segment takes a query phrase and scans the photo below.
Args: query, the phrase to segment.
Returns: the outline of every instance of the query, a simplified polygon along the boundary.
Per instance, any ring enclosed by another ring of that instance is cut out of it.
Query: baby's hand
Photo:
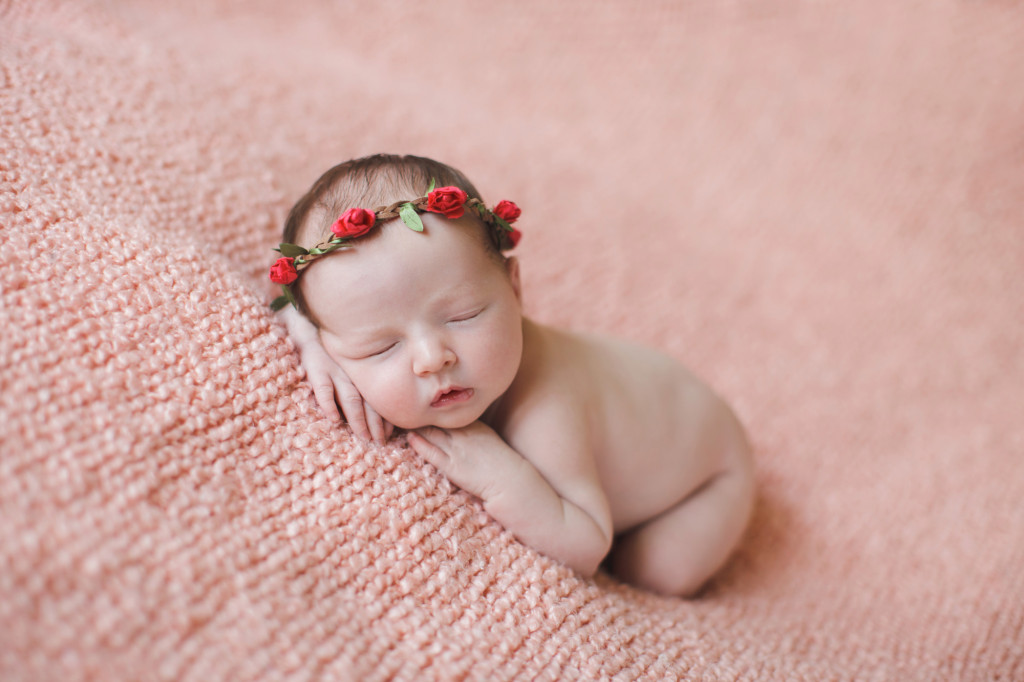
[[[300,361],[312,386],[316,401],[328,417],[336,421],[341,421],[338,405],[356,436],[362,439],[381,442],[389,438],[394,426],[381,418],[363,398],[346,374],[327,353],[322,344],[315,326],[297,311],[291,308],[285,308],[280,313],[300,354]]]
[[[434,427],[425,427],[408,433],[409,444],[416,452],[439,470],[444,476],[464,490],[480,498],[486,502],[500,492],[503,482],[509,480],[516,468],[531,466],[518,453],[505,443],[497,433],[479,420],[461,429],[445,429]]]
[[[340,405],[345,418],[358,438],[380,442],[389,438],[393,430],[393,426],[381,418],[371,406],[363,400],[362,396],[345,373],[324,350],[320,342],[316,342],[300,348],[300,359],[312,387],[317,403],[328,416],[336,421],[341,419],[338,407]]]
[[[535,549],[559,560],[586,575],[592,575],[611,545],[612,525],[606,498],[598,483],[574,481],[567,487],[575,501],[562,497],[531,462],[506,443],[491,428],[478,421],[460,429],[422,428],[408,434],[409,445],[456,485],[481,499],[487,512],[520,540]]]

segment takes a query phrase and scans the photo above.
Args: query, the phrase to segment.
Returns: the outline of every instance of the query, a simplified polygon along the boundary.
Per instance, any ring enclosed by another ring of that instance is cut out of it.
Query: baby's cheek
[[[365,390],[360,388],[363,397],[380,415],[396,426],[403,428],[417,428],[423,425],[416,421],[420,411],[419,398],[416,394],[414,384],[396,372],[382,370],[367,378]]]

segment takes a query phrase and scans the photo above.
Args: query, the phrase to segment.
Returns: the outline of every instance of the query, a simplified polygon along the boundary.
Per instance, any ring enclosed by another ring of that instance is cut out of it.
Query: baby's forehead
[[[439,216],[425,215],[425,231],[415,233],[400,220],[388,221],[372,234],[354,241],[351,248],[343,249],[317,261],[300,282],[306,301],[311,304],[318,318],[324,319],[318,312],[343,297],[351,315],[373,317],[374,312],[390,312],[395,301],[429,301],[433,306],[461,300],[476,292],[489,291],[496,278],[504,277],[504,269],[494,262],[473,225],[467,221],[449,221]]]

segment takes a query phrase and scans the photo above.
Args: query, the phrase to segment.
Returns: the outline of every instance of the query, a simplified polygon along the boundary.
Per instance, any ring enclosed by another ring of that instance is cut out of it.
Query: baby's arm
[[[316,401],[327,416],[338,422],[341,418],[338,408],[339,403],[345,417],[357,437],[367,440],[383,441],[389,437],[393,429],[392,425],[383,420],[363,398],[344,372],[327,353],[323,347],[317,328],[304,316],[289,305],[278,313],[285,323],[290,337],[299,350],[301,363],[313,388]]]
[[[431,427],[408,433],[410,445],[452,481],[468,492],[481,498],[487,511],[522,542],[587,576],[592,575],[610,549],[612,538],[612,521],[607,501],[592,471],[571,472],[571,461],[584,462],[587,458],[571,458],[568,451],[560,451],[562,466],[545,473],[506,443],[489,427],[479,421],[461,429],[442,429]],[[574,441],[568,438],[556,445],[567,445]],[[562,482],[557,489],[551,481]]]

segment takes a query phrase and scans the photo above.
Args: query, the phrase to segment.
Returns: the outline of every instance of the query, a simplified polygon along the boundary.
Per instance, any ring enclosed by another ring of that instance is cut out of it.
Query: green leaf
[[[423,196],[426,196],[430,194],[435,188],[435,186],[436,182],[434,178],[431,178],[426,194]]]
[[[401,206],[399,212],[401,218],[407,227],[417,232],[424,232],[424,227],[422,221],[411,202],[407,202]]]
[[[511,232],[513,229],[510,224],[499,216],[495,215],[494,217],[495,221],[500,227],[506,231]]]
[[[308,253],[311,255],[321,255],[325,253],[327,253],[328,252],[323,249],[317,248],[318,247],[314,247],[309,249]]]
[[[275,312],[290,304],[298,310],[298,305],[291,289],[288,285],[281,285],[282,295],[274,299],[271,304],[271,309]]]
[[[284,257],[295,257],[309,254],[308,250],[295,244],[281,243],[278,250]]]

